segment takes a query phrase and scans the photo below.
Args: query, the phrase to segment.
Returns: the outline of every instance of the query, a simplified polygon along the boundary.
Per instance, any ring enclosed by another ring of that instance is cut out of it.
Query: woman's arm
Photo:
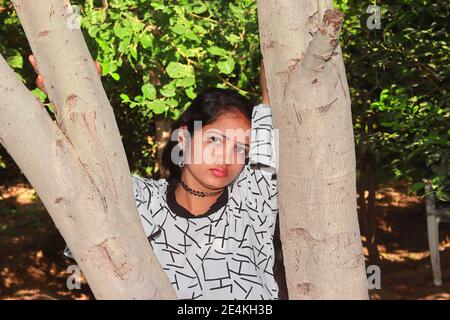
[[[261,103],[266,105],[270,105],[269,97],[268,93],[266,80],[265,73],[264,63],[263,59],[261,59],[260,74],[260,85],[261,89],[262,99]]]

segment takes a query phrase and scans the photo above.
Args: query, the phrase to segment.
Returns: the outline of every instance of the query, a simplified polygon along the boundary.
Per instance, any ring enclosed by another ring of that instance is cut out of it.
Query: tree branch
[[[69,141],[51,118],[38,98],[31,93],[20,80],[1,55],[0,56],[0,113],[0,142],[9,153],[30,182],[37,191],[47,210],[52,213],[56,209],[61,210],[60,205],[53,201],[61,195],[75,194],[80,184],[86,181],[81,169],[80,163],[76,159],[76,153]],[[70,228],[71,220],[66,218],[74,213],[66,207],[65,213],[60,213],[60,219],[54,222],[60,230]],[[71,196],[66,196],[64,202],[69,200]]]
[[[28,91],[2,58],[0,73],[0,108],[5,110],[0,119],[0,139],[21,168],[39,195],[87,279],[97,299],[149,299],[176,298],[173,289],[150,247],[140,220],[133,193],[131,175],[115,117],[80,29],[69,0],[12,0],[44,79],[49,98],[56,110],[56,124],[49,116],[38,100]]]
[[[46,110],[37,97],[30,93],[23,83],[18,78],[15,73],[10,67],[4,58],[0,54],[0,112],[2,116],[0,118],[0,142],[13,157],[16,162],[19,161],[25,163],[26,159],[21,160],[22,156],[14,157],[16,149],[21,148],[28,143],[32,141],[32,146],[49,144],[57,139],[57,132],[51,128],[55,126]],[[43,160],[38,157],[42,155],[45,160],[49,158],[40,152],[30,157],[30,164]],[[32,127],[29,123],[33,123]]]
[[[308,72],[312,71],[315,72],[320,72],[324,70],[324,66],[338,46],[339,42],[339,36],[344,16],[338,9],[329,9],[325,11],[321,25],[314,35],[308,46],[308,48],[302,62],[302,69]]]

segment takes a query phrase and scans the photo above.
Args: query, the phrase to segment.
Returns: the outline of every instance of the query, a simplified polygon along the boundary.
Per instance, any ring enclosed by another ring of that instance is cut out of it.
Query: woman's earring
[[[183,152],[181,149],[180,154],[180,159],[179,164],[178,164],[181,169],[184,165],[184,161]]]

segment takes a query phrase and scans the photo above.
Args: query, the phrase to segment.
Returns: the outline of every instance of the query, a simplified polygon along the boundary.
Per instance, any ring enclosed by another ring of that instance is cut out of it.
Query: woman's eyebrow
[[[230,138],[223,134],[219,132],[214,132],[220,135],[224,138],[228,140],[232,140]],[[245,147],[249,148],[249,144],[238,142],[237,143],[237,144],[242,145],[246,146]]]
[[[249,148],[249,144],[245,143],[237,142],[237,144],[242,145],[243,145],[248,148]]]

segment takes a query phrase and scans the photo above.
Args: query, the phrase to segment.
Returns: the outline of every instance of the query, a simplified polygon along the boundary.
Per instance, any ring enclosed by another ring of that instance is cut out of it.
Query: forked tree
[[[0,141],[33,186],[69,247],[97,299],[158,299],[175,298],[174,291],[150,247],[144,233],[134,200],[130,172],[114,114],[80,29],[68,27],[74,13],[68,0],[13,0],[14,5],[41,73],[45,75],[45,86],[57,120],[52,119],[43,105],[24,85],[0,55]],[[326,1],[289,0],[277,1],[259,0],[258,6],[261,42],[275,127],[279,129],[279,186],[281,233],[289,293],[292,299],[311,298],[367,298],[364,262],[356,213],[355,158],[349,95],[339,43],[339,34],[343,16]]]
[[[258,9],[260,40],[275,128],[279,129],[279,155],[278,186],[280,214],[280,230],[288,290],[290,299],[368,299],[364,258],[357,216],[356,195],[356,165],[350,96],[339,41],[343,17],[341,12],[332,8],[332,0],[292,0],[272,1],[258,0]]]

